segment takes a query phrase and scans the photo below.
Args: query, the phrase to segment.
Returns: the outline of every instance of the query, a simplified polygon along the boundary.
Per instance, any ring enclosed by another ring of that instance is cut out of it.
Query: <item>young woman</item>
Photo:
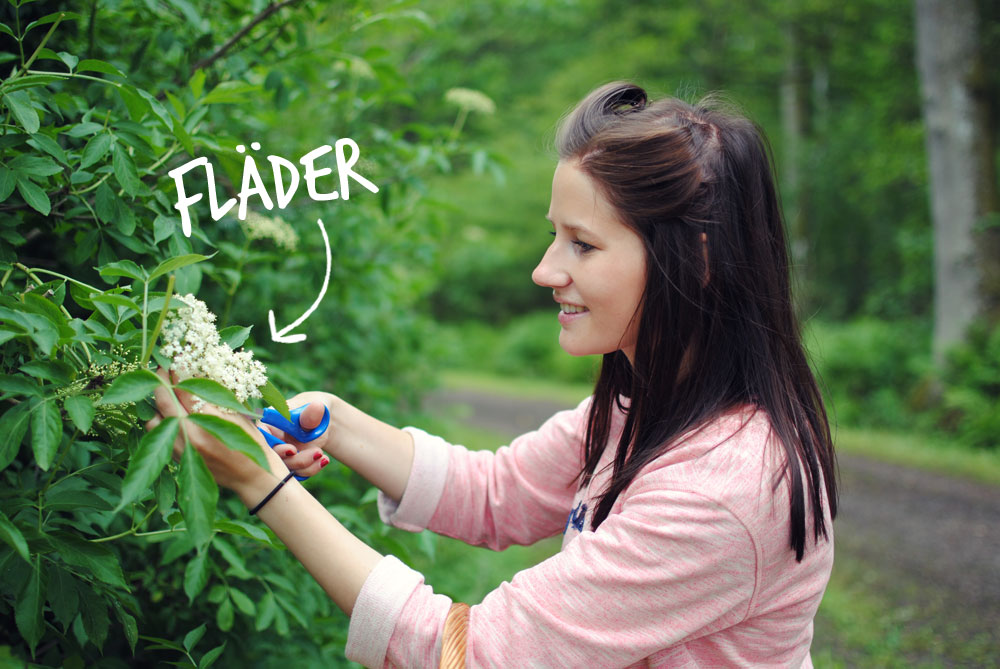
[[[813,619],[833,565],[832,522],[836,509],[834,458],[824,406],[803,352],[791,303],[785,239],[766,143],[758,129],[743,117],[670,99],[649,102],[641,87],[615,82],[593,91],[561,126],[549,218],[554,238],[532,277],[559,303],[560,344],[570,355],[603,354],[603,363],[593,396],[494,453],[470,452],[413,428],[398,431],[325,392],[294,397],[292,407],[310,403],[301,422],[306,429],[318,424],[325,405],[331,412],[331,426],[318,441],[269,450],[270,472],[188,424],[187,430],[217,479],[253,508],[265,498],[290,469],[311,476],[332,456],[352,467],[381,489],[380,508],[384,521],[406,530],[427,529],[495,549],[563,533],[562,551],[501,586],[472,608],[434,593],[418,573],[360,543],[294,480],[281,487],[258,512],[351,618],[347,656],[369,666],[500,666],[504,667],[745,666],[809,667]],[[162,388],[157,399],[163,416],[183,412]]]

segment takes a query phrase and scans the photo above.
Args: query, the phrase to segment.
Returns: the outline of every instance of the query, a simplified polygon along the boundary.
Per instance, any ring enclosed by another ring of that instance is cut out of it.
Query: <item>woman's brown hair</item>
[[[834,451],[822,397],[806,359],[791,298],[788,254],[769,147],[761,130],[748,119],[706,103],[693,105],[671,98],[649,102],[643,88],[620,81],[600,87],[585,98],[564,121],[556,138],[560,160],[574,160],[616,208],[623,222],[638,233],[644,242],[648,267],[633,363],[620,351],[605,354],[589,414],[581,485],[590,483],[609,438],[612,412],[616,403],[627,415],[614,458],[611,478],[595,509],[592,525],[597,530],[619,496],[647,464],[673,446],[680,436],[726,411],[749,404],[766,412],[787,459],[781,475],[788,477],[791,510],[790,545],[800,561],[805,550],[808,506],[815,540],[826,535],[824,493],[833,518],[837,508]]]

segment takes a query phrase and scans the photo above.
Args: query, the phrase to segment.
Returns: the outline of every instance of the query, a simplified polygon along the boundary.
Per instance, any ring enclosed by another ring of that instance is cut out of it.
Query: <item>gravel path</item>
[[[931,629],[935,636],[946,636],[949,643],[986,639],[1000,665],[1000,489],[850,455],[840,455],[841,505],[835,528],[838,557],[861,569],[865,585],[890,601],[904,614],[907,627]],[[536,428],[543,420],[567,405],[471,391],[439,391],[427,400],[426,408],[441,415],[457,416],[462,422],[499,434],[514,435]]]

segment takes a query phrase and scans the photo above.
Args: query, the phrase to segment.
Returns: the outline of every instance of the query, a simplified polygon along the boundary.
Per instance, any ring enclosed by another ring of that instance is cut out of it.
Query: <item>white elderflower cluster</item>
[[[496,106],[493,100],[482,92],[472,89],[460,87],[456,87],[448,90],[444,95],[446,102],[457,106],[464,110],[473,111],[489,115],[495,112]]]
[[[163,344],[161,352],[172,359],[172,369],[180,380],[196,377],[214,380],[232,391],[240,402],[261,397],[260,388],[267,383],[266,370],[262,363],[254,359],[251,351],[233,351],[228,344],[222,343],[215,325],[216,316],[209,311],[205,303],[188,294],[176,297],[187,305],[169,312],[162,329]],[[205,403],[198,401],[195,408],[200,408]]]
[[[292,226],[279,217],[267,217],[255,212],[249,211],[242,222],[242,226],[249,240],[264,239],[272,239],[276,245],[288,251],[296,251],[299,238],[297,233]]]

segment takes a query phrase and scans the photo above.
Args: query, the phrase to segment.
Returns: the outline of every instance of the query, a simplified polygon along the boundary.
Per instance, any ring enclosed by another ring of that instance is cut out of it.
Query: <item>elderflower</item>
[[[180,380],[196,377],[214,380],[232,391],[240,402],[261,397],[260,388],[267,383],[266,370],[263,364],[254,359],[251,351],[233,351],[228,344],[222,343],[215,325],[216,316],[209,311],[205,303],[190,294],[178,297],[186,306],[171,311],[164,324],[162,334],[164,344],[160,350],[172,360],[172,369]],[[197,401],[196,410],[205,404]]]
[[[444,97],[446,102],[457,106],[464,110],[477,112],[489,115],[493,114],[496,110],[496,106],[493,100],[482,92],[472,89],[460,87],[456,87],[448,90]]]
[[[247,213],[246,218],[242,222],[242,226],[248,239],[252,240],[259,239],[272,239],[276,245],[288,251],[295,251],[298,243],[298,235],[292,226],[279,217],[267,217],[252,211]]]

